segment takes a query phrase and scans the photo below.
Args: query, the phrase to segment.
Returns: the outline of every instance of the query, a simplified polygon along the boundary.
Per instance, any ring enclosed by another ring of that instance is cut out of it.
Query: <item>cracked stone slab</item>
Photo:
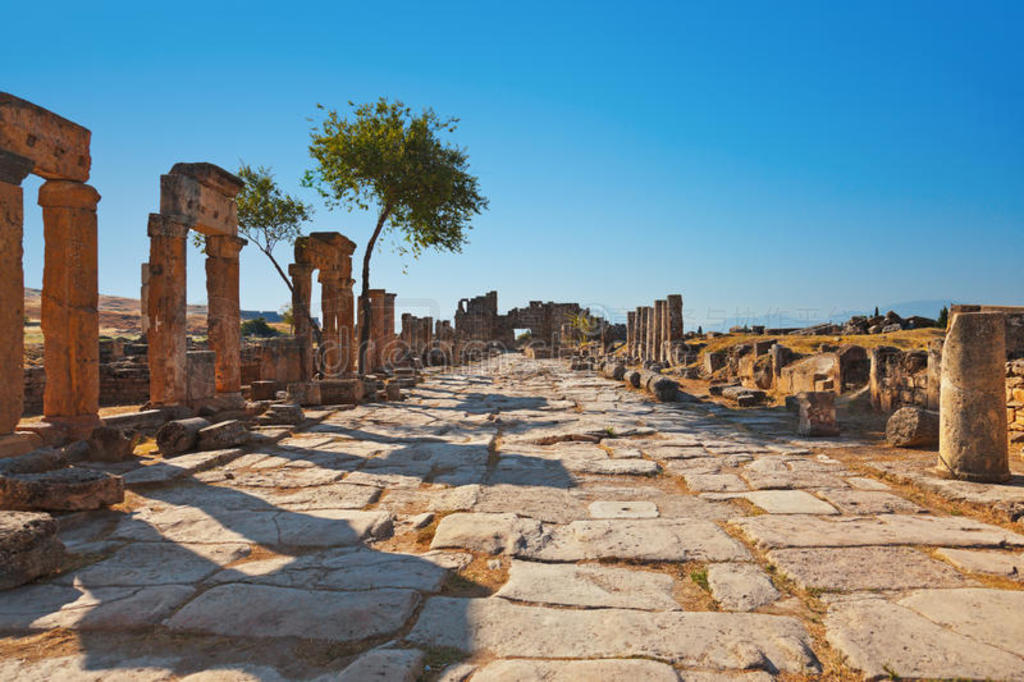
[[[1024,679],[1024,659],[995,646],[947,629],[909,608],[877,598],[838,601],[831,605],[825,621],[828,642],[841,653],[852,668],[862,671],[868,679],[916,678],[931,679]]]
[[[649,460],[637,459],[612,459],[598,460],[594,459],[578,460],[563,460],[567,469],[573,473],[623,476],[627,475],[636,476],[654,476],[661,470],[657,463]]]
[[[418,593],[410,590],[388,589],[354,592],[336,592],[241,584],[228,584],[211,588],[187,604],[165,623],[170,630],[242,637],[297,637],[343,642],[353,642],[392,634],[401,628],[411,616],[419,600]]]
[[[963,635],[1024,657],[1024,591],[980,588],[960,589],[927,589],[918,591],[898,601],[899,605],[913,610],[932,621]]]
[[[960,569],[965,571],[997,575],[1024,580],[1024,555],[987,550],[969,550],[950,548],[941,548],[936,551],[936,555],[948,561]]]
[[[609,659],[589,661],[496,660],[473,675],[473,682],[519,682],[523,680],[542,680],[546,682],[576,682],[582,680],[600,680],[604,682],[678,682],[679,678],[672,666],[661,662],[633,659]]]
[[[781,596],[766,573],[757,565],[750,563],[716,563],[708,566],[707,577],[712,595],[722,608],[727,611],[751,611],[775,601]]]
[[[590,517],[596,519],[644,519],[655,518],[659,516],[657,505],[649,501],[604,501],[600,500],[590,503],[588,510]]]
[[[178,544],[166,542],[137,542],[121,548],[109,558],[73,572],[60,576],[56,581],[64,584],[73,583],[90,589],[102,586],[139,586],[173,584],[191,585],[202,581],[226,565],[249,555],[251,545],[239,543],[217,544]]]
[[[844,547],[894,544],[963,547],[1024,547],[1024,536],[1003,529],[999,527],[962,517],[937,517],[922,515],[900,515],[890,514],[870,518],[854,517],[839,517],[828,519],[813,516],[771,515],[734,519],[729,522],[763,548],[806,547]]]
[[[810,637],[800,622],[792,617],[739,613],[695,612],[648,612],[620,609],[576,610],[515,605],[500,599],[475,599],[435,597],[428,600],[407,640],[426,647],[447,647],[468,653],[487,653],[500,657],[583,659],[643,657],[681,665],[719,669],[772,668],[791,673],[814,673],[821,668],[812,651]]]
[[[782,549],[769,551],[769,560],[804,588],[845,591],[860,590],[895,590],[925,587],[962,587],[970,582],[947,564],[933,559],[911,547],[879,547],[817,548]]]
[[[363,682],[371,680],[380,680],[390,682],[415,682],[423,669],[425,658],[424,652],[414,649],[382,649],[371,650],[361,655],[334,678],[338,682]]]
[[[0,600],[0,630],[35,630],[61,627],[82,630],[122,630],[151,627],[159,623],[195,593],[195,587],[182,585],[158,585],[142,587],[100,587],[92,589],[80,586],[49,584],[34,584],[5,592]]]
[[[10,657],[0,660],[0,679],[24,682],[50,682],[56,680],[73,680],[77,682],[105,682],[112,680],[138,682],[169,682],[174,679],[169,669],[178,662],[174,660],[166,661],[147,657],[106,661],[98,664],[94,653],[42,658],[37,660],[28,660]],[[268,678],[268,682],[278,682],[273,678]]]
[[[700,560],[716,561],[747,560],[751,557],[745,547],[712,522],[692,519],[653,519],[649,520],[600,520],[578,521],[562,526],[545,527],[542,534],[531,536],[514,555],[520,558],[542,561],[565,562],[599,559],[628,559],[648,561],[677,561]]]
[[[839,513],[834,507],[805,491],[799,490],[763,490],[739,493],[707,493],[700,496],[705,499],[717,500],[741,498],[749,501],[769,514],[799,514],[822,515],[835,515]]]
[[[243,455],[246,451],[240,448],[200,452],[180,456],[167,460],[157,460],[152,464],[140,467],[123,475],[125,486],[132,486],[155,485],[164,484],[189,475],[223,465]]]
[[[889,486],[882,482],[872,478],[871,477],[848,477],[845,479],[851,487],[862,490],[875,491],[887,491],[892,489]]]
[[[507,583],[497,592],[496,596],[516,601],[572,606],[626,608],[645,610],[680,610],[680,606],[672,597],[674,581],[670,576],[656,572],[590,565],[550,564],[512,560]]]
[[[745,491],[749,489],[745,482],[738,476],[734,474],[700,474],[695,473],[682,475],[687,486],[691,491],[700,492]]]
[[[846,483],[843,478],[833,474],[816,471],[792,471],[787,473],[781,472],[760,473],[756,472],[745,472],[744,476],[749,484],[749,487],[757,490],[776,489],[834,489],[846,487]]]
[[[872,490],[839,489],[837,490],[822,490],[819,494],[839,509],[842,513],[851,515],[864,514],[903,513],[921,513],[926,510],[910,501],[888,492]]]
[[[430,549],[457,548],[496,554],[515,551],[530,537],[538,536],[541,531],[541,523],[535,520],[522,518],[510,513],[459,512],[451,514],[443,518],[437,527]]]

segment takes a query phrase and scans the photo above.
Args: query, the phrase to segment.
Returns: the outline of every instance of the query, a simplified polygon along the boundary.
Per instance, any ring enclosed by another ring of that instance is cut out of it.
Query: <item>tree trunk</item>
[[[375,229],[369,241],[363,258],[361,292],[359,300],[359,308],[361,312],[359,316],[359,329],[358,372],[363,376],[366,372],[366,351],[370,336],[370,330],[372,322],[372,312],[368,297],[368,293],[370,286],[369,274],[371,257],[376,243],[391,209],[390,202],[383,207],[378,219]]]
[[[261,245],[257,244],[261,251],[265,253],[272,263],[281,277],[285,282],[288,287],[290,292],[294,292],[294,287],[290,279],[286,274],[273,256],[271,251],[265,248]],[[322,336],[321,331],[315,319],[314,319],[311,314],[307,317],[313,331],[315,340],[318,346],[322,343]],[[295,311],[293,309],[293,316]]]

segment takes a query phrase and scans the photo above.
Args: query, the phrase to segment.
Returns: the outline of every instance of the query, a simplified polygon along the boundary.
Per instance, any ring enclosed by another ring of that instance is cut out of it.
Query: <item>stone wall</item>
[[[1007,363],[1006,394],[1008,427],[1014,442],[1024,442],[1024,359],[1017,359]]]
[[[149,400],[149,369],[144,357],[142,362],[121,361],[99,365],[100,392],[99,401],[101,407],[144,404]],[[43,397],[46,381],[45,367],[27,367],[24,373],[24,416],[35,416],[43,412]]]

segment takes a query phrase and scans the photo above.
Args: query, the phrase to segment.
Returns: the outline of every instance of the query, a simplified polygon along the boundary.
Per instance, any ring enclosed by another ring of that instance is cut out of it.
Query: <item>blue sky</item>
[[[478,219],[462,255],[433,254],[405,263],[387,249],[374,255],[373,285],[398,292],[406,310],[449,318],[458,299],[497,289],[502,310],[534,299],[576,301],[609,310],[613,316],[672,291],[684,294],[688,328],[725,316],[809,316],[926,298],[1024,305],[1024,278],[1019,245],[1024,229],[1024,62],[1020,45],[1024,4],[1013,2],[678,2],[477,2],[305,3],[10,3],[4,7],[5,38],[0,44],[0,88],[67,116],[93,130],[93,185],[100,191],[100,292],[137,297],[139,263],[147,258],[146,215],[158,207],[158,177],[178,161],[209,161],[234,170],[239,160],[272,166],[282,186],[317,206],[310,230],[337,230],[364,245],[373,223],[370,216],[329,211],[298,180],[308,166],[308,120],[318,102],[333,108],[386,96],[463,119],[454,141],[466,147],[492,209]],[[242,308],[277,309],[288,300],[287,291],[260,252],[247,248],[242,255]],[[39,286],[42,275],[42,219],[32,180],[26,183],[26,285]],[[189,301],[205,300],[202,258],[190,252]]]

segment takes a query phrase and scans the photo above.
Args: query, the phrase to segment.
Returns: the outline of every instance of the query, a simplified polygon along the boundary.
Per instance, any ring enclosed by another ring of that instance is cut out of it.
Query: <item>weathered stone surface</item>
[[[940,422],[938,471],[951,478],[974,481],[1002,482],[1010,478],[1007,437],[1005,366],[1006,357],[1005,316],[997,312],[954,313],[947,332],[942,353],[942,386],[940,394]]]
[[[938,444],[939,432],[939,413],[917,407],[908,406],[899,409],[889,417],[886,427],[886,440],[892,447],[930,447]]]
[[[519,682],[523,680],[543,680],[547,682],[572,682],[582,680],[600,680],[604,682],[678,682],[679,678],[671,665],[654,661],[631,659],[606,659],[596,661],[501,660],[490,663],[473,676],[474,682]]]
[[[647,501],[594,501],[588,507],[590,517],[596,519],[633,519],[656,518],[660,515],[655,503]]]
[[[341,672],[335,679],[339,682],[362,682],[376,680],[392,682],[415,682],[423,668],[425,657],[424,652],[414,649],[373,649],[363,654]]]
[[[730,611],[751,611],[775,601],[781,596],[767,575],[755,563],[713,563],[707,567],[707,578],[713,596],[723,610]]]
[[[915,592],[899,601],[899,605],[913,610],[934,622],[960,634],[1024,657],[1024,591],[978,588],[960,589],[928,589]]]
[[[81,630],[127,630],[153,627],[160,623],[195,593],[195,587],[182,585],[157,585],[144,588],[134,587],[100,587],[93,589],[85,587],[42,583],[24,586],[6,593],[0,601],[0,630],[39,630],[53,628],[71,628]]]
[[[564,526],[545,527],[543,534],[526,537],[522,548],[513,553],[520,558],[559,562],[595,559],[630,559],[648,561],[682,561],[697,560],[720,561],[749,559],[749,554],[743,546],[711,522],[691,519],[654,519],[650,520],[605,520],[577,521]]]
[[[291,404],[272,404],[260,418],[261,423],[297,425],[302,423],[306,419],[302,409],[299,405]]]
[[[200,417],[194,417],[186,419],[174,420],[166,423],[157,431],[156,438],[157,447],[164,456],[172,456],[185,453],[197,447],[199,436],[199,431],[211,425],[209,421]]]
[[[12,474],[0,477],[0,508],[16,510],[68,511],[93,509],[118,503],[124,500],[124,482],[122,478],[102,471],[73,467],[40,473],[22,474]]]
[[[832,547],[772,550],[768,556],[772,562],[804,588],[850,591],[855,590],[897,590],[932,586],[941,587],[956,587],[966,585],[967,581],[951,567],[909,547]]]
[[[89,451],[89,457],[90,461],[113,462],[130,460],[134,457],[133,446],[133,439],[126,436],[120,429],[109,426],[102,426],[94,429],[88,439]]]
[[[913,502],[887,492],[872,490],[839,489],[837,490],[823,490],[820,494],[839,509],[842,513],[851,515],[862,514],[901,513],[918,513],[926,511]]]
[[[90,147],[91,134],[89,130],[41,107],[7,93],[0,93],[0,147],[32,160],[34,173],[48,179],[63,179],[84,182],[88,180],[91,166]]]
[[[815,517],[775,515],[767,515],[750,518],[734,519],[729,523],[738,527],[759,545],[766,548],[789,547],[842,547],[895,544],[906,545],[930,545],[991,547],[1024,546],[1024,536],[987,524],[963,517],[941,517],[898,515],[884,515],[873,518],[838,518],[831,520]]]
[[[606,607],[649,610],[677,610],[681,608],[672,597],[673,581],[669,575],[647,571],[586,565],[549,564],[512,560],[507,583],[497,592],[496,596],[516,601],[587,607]]]
[[[358,592],[332,592],[243,584],[231,584],[214,587],[198,596],[167,621],[170,630],[245,637],[298,637],[339,642],[351,642],[392,634],[403,626],[412,614],[419,600],[417,593],[409,590],[387,589]]]
[[[197,449],[202,450],[217,450],[235,447],[246,443],[250,438],[250,432],[244,423],[238,420],[227,420],[202,428],[198,432]]]
[[[849,477],[845,479],[851,487],[861,490],[876,491],[886,491],[890,490],[890,487],[884,483],[875,479],[863,477]]]
[[[156,462],[133,470],[124,475],[126,486],[140,486],[166,483],[185,476],[210,469],[227,463],[237,458],[243,454],[245,450],[237,449],[193,453],[176,457],[169,462]]]
[[[839,513],[834,507],[805,491],[797,490],[762,490],[753,492],[733,493],[708,493],[701,496],[707,499],[722,499],[741,498],[746,499],[770,514],[802,514],[833,515]]]
[[[993,551],[979,550],[970,550],[950,548],[941,548],[936,551],[937,556],[948,561],[958,568],[965,571],[998,575],[1024,580],[1024,555]]]
[[[1024,679],[1024,659],[989,644],[942,627],[911,609],[877,598],[835,602],[831,605],[825,623],[828,642],[841,653],[852,668],[862,671],[869,679],[913,678],[934,679]]]
[[[751,614],[649,612],[621,609],[582,610],[556,609],[515,605],[499,599],[468,599],[435,597],[428,600],[407,640],[429,647],[448,647],[469,653],[485,652],[501,657],[585,659],[627,657],[642,657],[697,667],[742,669],[769,666],[784,672],[805,673],[818,671],[819,665],[812,652],[809,637],[799,621],[786,617]]]
[[[59,582],[80,584],[90,588],[109,586],[145,586],[175,584],[194,585],[218,571],[222,566],[248,556],[250,545],[239,543],[215,544],[179,544],[164,542],[141,542],[129,545],[119,550],[109,558],[59,578]]]
[[[64,555],[64,546],[57,538],[57,523],[49,514],[26,512],[0,512],[0,590],[7,590],[53,572],[60,568]]]
[[[460,548],[496,554],[517,551],[527,538],[539,535],[541,526],[537,520],[521,518],[512,513],[454,513],[442,519],[438,526],[431,544],[431,549],[446,548]]]
[[[803,392],[796,395],[799,414],[798,435],[815,437],[838,435],[839,431],[836,421],[836,415],[834,401],[836,393],[829,391],[821,392]]]
[[[658,464],[652,461],[639,459],[571,459],[565,461],[565,468],[575,473],[609,475],[622,475],[651,476],[657,474],[659,470]]]
[[[748,490],[747,484],[738,476],[734,474],[688,474],[683,476],[687,486],[690,490],[695,492],[744,491]]]

